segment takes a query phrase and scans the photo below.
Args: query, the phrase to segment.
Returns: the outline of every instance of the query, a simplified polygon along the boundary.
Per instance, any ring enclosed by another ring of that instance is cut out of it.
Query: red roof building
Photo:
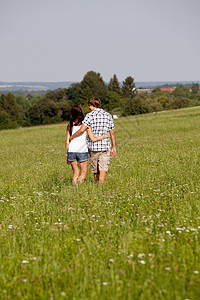
[[[163,92],[168,92],[172,93],[176,88],[161,88],[159,89]]]

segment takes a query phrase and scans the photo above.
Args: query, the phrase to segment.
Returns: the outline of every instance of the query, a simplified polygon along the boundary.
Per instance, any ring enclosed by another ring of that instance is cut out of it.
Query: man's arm
[[[110,136],[112,144],[111,155],[112,159],[115,155],[116,157],[116,139],[114,129],[110,130]]]
[[[70,142],[75,138],[79,136],[85,131],[89,128],[85,125],[83,123],[81,127],[75,134],[74,133],[71,137],[70,135],[69,142]]]

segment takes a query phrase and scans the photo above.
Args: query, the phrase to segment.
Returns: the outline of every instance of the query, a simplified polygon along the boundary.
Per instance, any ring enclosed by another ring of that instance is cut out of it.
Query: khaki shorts
[[[108,171],[108,167],[110,160],[110,149],[103,151],[90,151],[90,158],[91,172],[93,173],[97,173],[102,170],[106,171],[106,172]]]

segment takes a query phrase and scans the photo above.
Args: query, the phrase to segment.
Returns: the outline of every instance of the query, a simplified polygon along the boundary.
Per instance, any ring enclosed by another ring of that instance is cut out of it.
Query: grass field
[[[115,129],[117,141],[117,155],[111,162],[106,183],[102,188],[95,184],[90,170],[85,183],[77,188],[73,187],[71,167],[65,164],[65,141],[66,125],[20,129],[0,132],[1,181],[0,186],[0,299],[191,299],[200,299],[200,179],[200,107],[115,119]]]

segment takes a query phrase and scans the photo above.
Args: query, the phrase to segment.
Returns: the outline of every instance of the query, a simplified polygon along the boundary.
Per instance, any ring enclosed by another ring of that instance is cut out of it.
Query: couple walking
[[[102,183],[105,181],[110,159],[110,152],[113,158],[116,154],[116,143],[114,129],[114,123],[111,115],[103,110],[101,107],[101,102],[99,98],[93,97],[88,101],[88,105],[91,112],[84,117],[83,111],[81,105],[74,105],[71,110],[70,118],[70,122],[67,127],[66,146],[67,163],[71,164],[73,172],[73,182],[76,186],[79,182],[83,182],[87,175],[88,163],[88,150],[89,150],[91,170],[94,175],[95,181]],[[86,136],[88,132],[87,144],[86,141]],[[80,167],[80,176],[79,173],[79,165]],[[112,143],[112,149],[111,146],[111,141]]]

